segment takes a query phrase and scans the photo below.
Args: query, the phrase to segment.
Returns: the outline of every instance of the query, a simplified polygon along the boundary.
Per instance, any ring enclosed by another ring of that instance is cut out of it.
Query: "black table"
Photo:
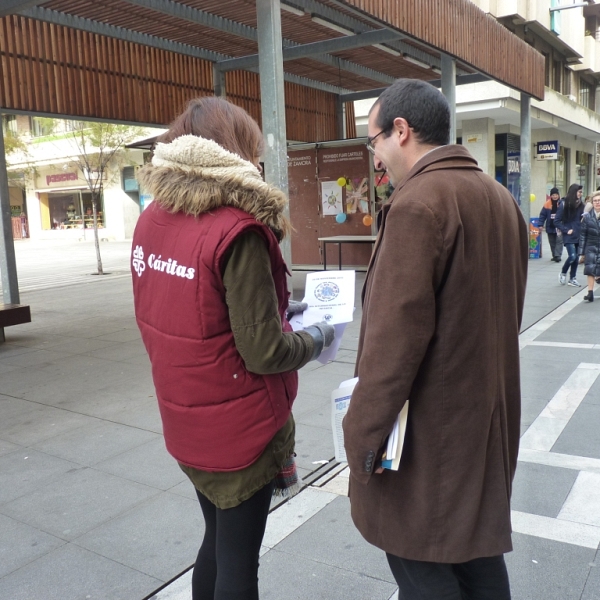
[[[367,243],[374,244],[376,240],[377,236],[373,235],[367,235],[363,236],[357,235],[348,235],[344,236],[321,237],[317,240],[323,244],[323,259],[324,265],[323,270],[327,270],[327,261],[326,246],[331,243],[338,244],[338,248],[339,270],[342,270],[342,244],[361,243]]]

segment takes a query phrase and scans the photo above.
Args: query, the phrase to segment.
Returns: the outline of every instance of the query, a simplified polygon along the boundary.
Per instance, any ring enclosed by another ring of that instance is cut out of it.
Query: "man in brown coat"
[[[510,514],[511,487],[517,461],[520,422],[519,335],[525,291],[528,254],[527,228],[515,201],[506,189],[482,172],[464,146],[449,145],[449,108],[443,95],[429,83],[401,78],[381,95],[369,113],[369,145],[377,169],[386,169],[395,190],[383,211],[382,224],[363,288],[363,311],[356,370],[359,377],[344,424],[345,444],[351,474],[349,494],[353,521],[366,540],[385,551],[403,600],[506,600],[511,597],[503,554],[512,550]],[[407,430],[399,471],[378,469],[382,447],[399,412],[409,399]]]

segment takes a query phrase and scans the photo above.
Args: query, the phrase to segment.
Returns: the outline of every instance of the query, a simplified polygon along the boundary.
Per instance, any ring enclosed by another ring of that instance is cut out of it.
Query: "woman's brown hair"
[[[214,141],[227,150],[251,162],[255,162],[262,153],[264,145],[262,133],[256,121],[243,109],[219,97],[204,97],[191,100],[184,112],[175,119],[168,131],[157,138],[157,142],[168,143],[179,137],[186,135],[193,135]]]

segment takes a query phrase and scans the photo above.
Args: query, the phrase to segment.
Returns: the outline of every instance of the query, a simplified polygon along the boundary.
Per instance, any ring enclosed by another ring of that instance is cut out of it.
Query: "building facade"
[[[562,197],[572,183],[581,183],[587,196],[600,185],[600,163],[596,148],[600,138],[600,4],[572,7],[569,0],[471,0],[481,9],[542,54],[545,59],[545,97],[543,101],[532,99],[531,104],[531,202],[530,213],[532,217],[539,213],[552,187],[558,187]],[[456,86],[457,142],[466,146],[484,170],[509,189],[521,204],[524,200],[519,195],[521,165],[520,124],[520,93],[493,81]],[[366,135],[367,114],[371,101],[356,102],[357,135]],[[562,8],[554,12],[550,8]]]
[[[92,192],[81,168],[80,151],[71,134],[78,122],[19,115],[4,115],[3,120],[5,139],[9,140],[7,151],[11,213],[15,237],[53,240],[62,239],[91,239],[93,232]],[[143,197],[140,193],[134,173],[147,159],[148,152],[133,149],[119,151],[107,168],[102,183],[102,193],[97,206],[97,219],[100,238],[109,241],[130,239],[143,205]],[[132,128],[132,132],[144,137],[162,130]],[[16,223],[17,216],[26,224],[19,233]],[[11,139],[19,142],[10,146]]]

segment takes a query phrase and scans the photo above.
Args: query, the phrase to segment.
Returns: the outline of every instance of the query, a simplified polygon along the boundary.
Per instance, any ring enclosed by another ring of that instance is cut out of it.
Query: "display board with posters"
[[[291,146],[288,151],[288,170],[291,220],[294,230],[292,237],[292,257],[295,265],[319,265],[324,263],[318,238],[340,235],[372,235],[375,193],[373,186],[370,165],[371,158],[363,142],[355,142],[346,146],[319,147],[303,145],[298,150]],[[343,256],[345,266],[366,266],[370,258],[371,246],[359,244],[345,246]]]

